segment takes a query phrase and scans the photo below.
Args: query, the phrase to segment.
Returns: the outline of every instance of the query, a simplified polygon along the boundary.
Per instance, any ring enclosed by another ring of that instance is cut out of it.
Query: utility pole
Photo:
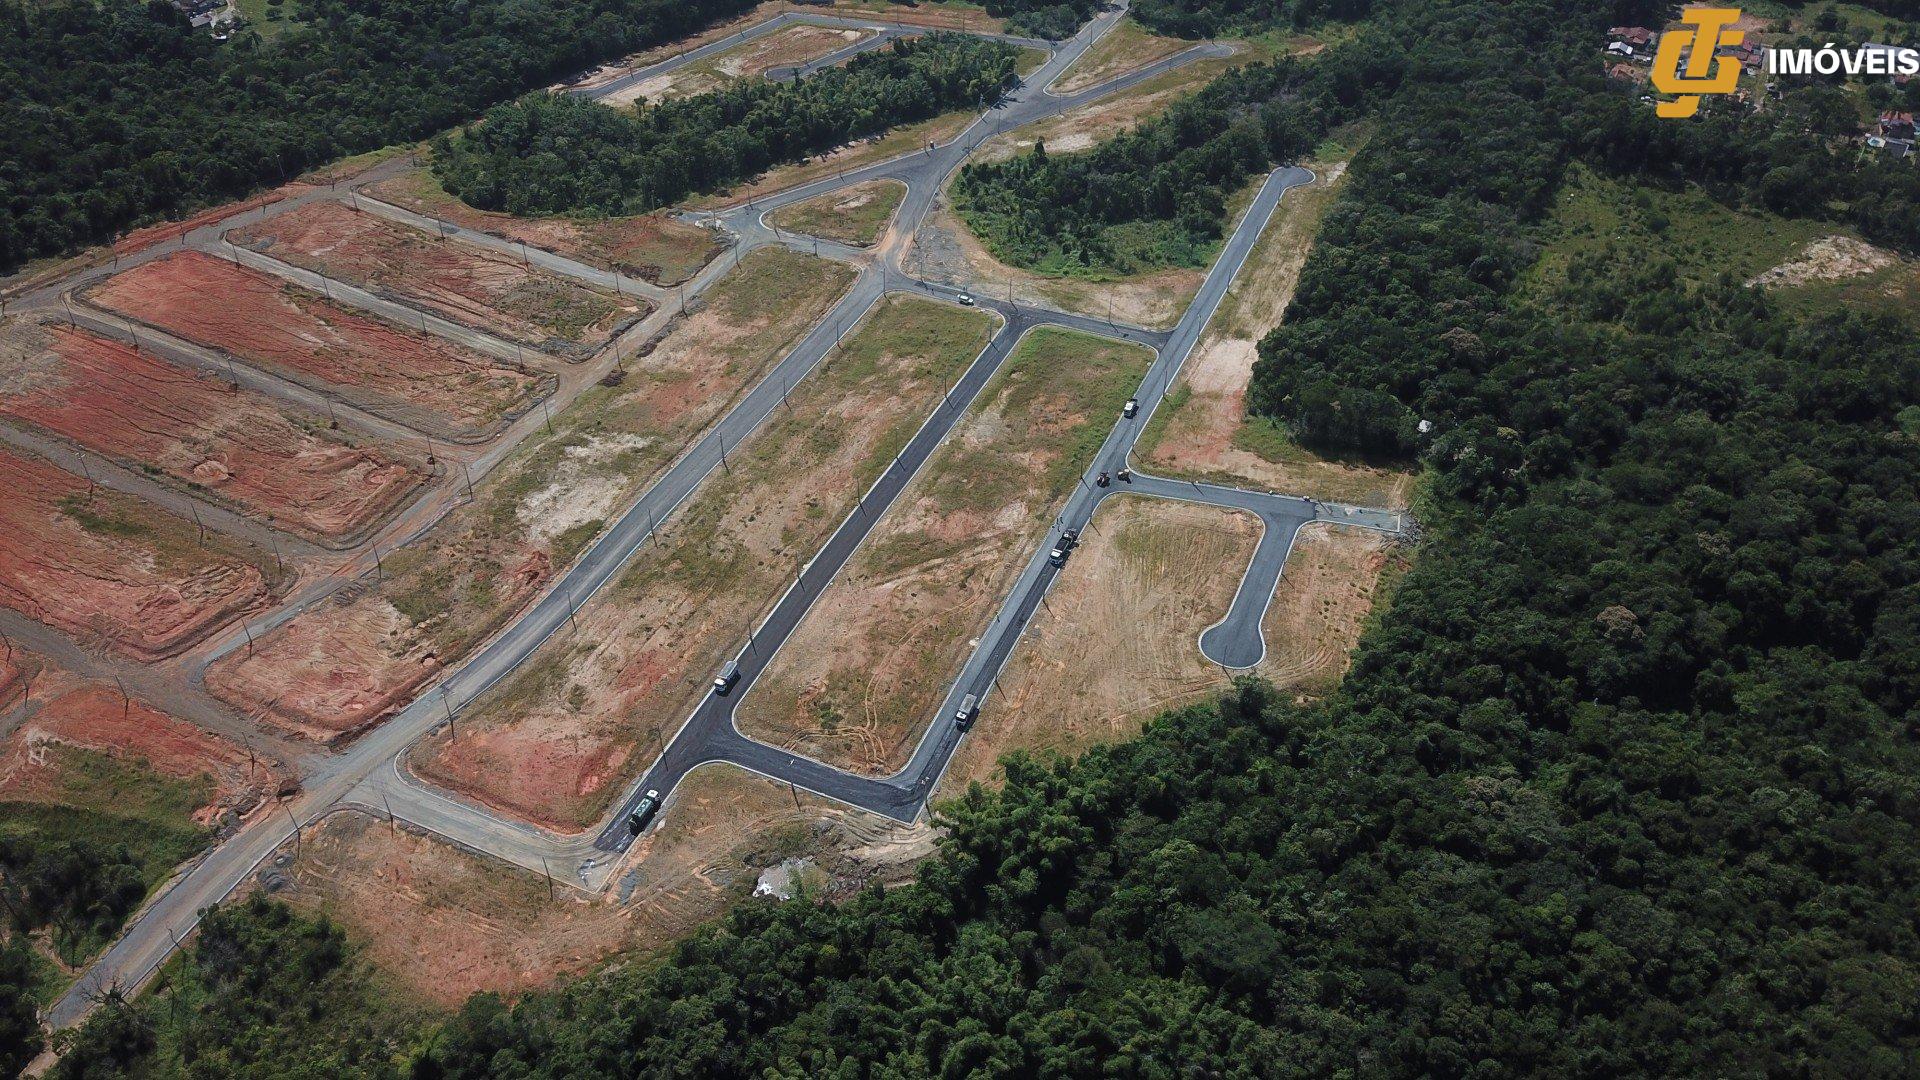
[[[126,691],[123,683],[118,675],[114,675],[113,679],[123,701],[123,720],[127,719],[130,712],[130,698]]]
[[[254,642],[251,636],[250,628],[243,618],[239,621],[247,640],[247,646],[249,658],[254,654]]]
[[[555,885],[545,857],[541,855],[540,859],[544,876],[545,876],[549,893],[549,899],[550,903],[554,902],[556,898],[555,893]]]

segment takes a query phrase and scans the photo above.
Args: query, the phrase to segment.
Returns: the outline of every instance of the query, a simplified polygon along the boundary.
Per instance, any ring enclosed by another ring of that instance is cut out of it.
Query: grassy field
[[[1130,17],[1124,19],[1083,55],[1051,88],[1056,93],[1070,93],[1096,85],[1193,47],[1197,42],[1156,35]]]
[[[738,722],[748,734],[862,771],[882,774],[899,768],[970,647],[1095,454],[1153,357],[1144,347],[1043,327],[1026,336],[965,417],[881,521],[844,574],[827,588],[762,680],[742,702]]]
[[[882,304],[796,388],[758,433],[729,452],[725,469],[711,475],[615,582],[579,612],[577,632],[556,636],[516,675],[471,709],[456,739],[439,734],[416,750],[413,766],[425,776],[494,806],[555,828],[580,829],[595,820],[639,760],[655,752],[701,696],[718,663],[744,646],[748,634],[907,441],[988,339],[994,320],[981,312],[896,296]]]
[[[35,801],[0,802],[0,848],[23,842],[43,851],[63,844],[108,845],[121,850],[147,892],[166,880],[174,868],[204,847],[212,834],[194,821],[193,814],[212,799],[213,785],[211,778],[176,779],[147,768],[144,762],[51,742],[39,749],[46,762],[37,773]],[[56,926],[50,940],[57,956],[69,966],[82,963],[105,946],[113,928],[72,930]]]
[[[1578,165],[1570,168],[1552,215],[1540,232],[1543,247],[1538,262],[1522,277],[1521,290],[1535,296],[1546,294],[1565,281],[1569,266],[1580,257],[1635,263],[1663,259],[1672,261],[1682,282],[1700,284],[1727,274],[1742,282],[1782,262],[1813,240],[1839,231],[1831,224],[1730,209],[1695,188],[1674,192],[1623,182]]]
[[[861,184],[786,207],[772,214],[769,220],[780,228],[860,247],[870,246],[883,234],[906,193],[906,187],[897,181],[881,180]]]

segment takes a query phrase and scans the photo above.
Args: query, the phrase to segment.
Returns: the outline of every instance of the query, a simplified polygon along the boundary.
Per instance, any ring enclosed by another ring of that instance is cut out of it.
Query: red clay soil
[[[340,307],[303,288],[196,251],[183,251],[116,275],[85,292],[88,301],[323,392],[331,393],[384,417],[456,441],[480,441],[496,433],[552,386],[552,378],[514,369],[429,334]]]
[[[320,419],[289,414],[260,394],[235,390],[225,381],[184,369],[127,344],[59,325],[25,323],[0,332],[0,413],[78,444],[135,469],[152,468],[249,513],[323,541],[347,542],[366,532],[427,478],[425,469],[384,444],[357,445],[329,431]]]
[[[195,544],[195,528],[145,502],[101,489],[88,501],[88,483],[43,461],[0,450],[0,544],[0,604],[79,637],[102,637],[139,659],[154,660],[180,651],[240,614],[266,602],[273,591],[264,569],[231,552]]]
[[[294,734],[326,745],[345,740],[377,724],[406,703],[443,666],[433,624],[414,624],[377,591],[354,591],[335,598],[327,607],[290,620],[256,642],[252,655],[239,649],[217,660],[206,672],[205,685],[214,696]],[[501,602],[480,615],[486,621],[470,627],[482,638],[522,608],[551,574],[547,555],[535,552],[508,573]]]
[[[460,324],[576,361],[588,359],[612,337],[652,311],[644,300],[605,293],[547,271],[526,267],[520,258],[453,240],[444,240],[336,202],[322,200],[228,234],[229,241],[287,263],[432,311]]]
[[[11,698],[15,681],[20,678],[21,668],[8,657],[0,656],[0,710],[4,710],[11,702]]]
[[[216,207],[181,221],[163,223],[132,231],[113,245],[113,252],[123,257],[145,250],[160,242],[177,238],[190,231],[257,208],[279,202],[314,189],[313,185],[295,182],[253,198]]]
[[[211,825],[224,811],[241,818],[280,790],[284,779],[270,761],[253,759],[245,749],[190,724],[156,710],[138,699],[123,699],[116,686],[82,682],[40,706],[0,746],[0,801],[33,801],[44,773],[36,748],[48,743],[57,743],[113,756],[143,759],[154,772],[181,780],[207,776],[214,782],[214,797],[193,815],[197,824]]]
[[[415,170],[369,186],[364,191],[370,197],[469,229],[534,247],[604,269],[613,270],[663,286],[673,286],[690,279],[721,250],[711,231],[656,215],[601,219],[533,218],[477,209],[447,194],[425,170]]]

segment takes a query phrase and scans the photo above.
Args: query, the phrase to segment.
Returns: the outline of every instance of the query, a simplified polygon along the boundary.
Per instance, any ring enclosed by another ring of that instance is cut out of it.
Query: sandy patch
[[[1848,236],[1832,235],[1813,241],[1792,258],[1755,276],[1746,283],[1750,287],[1793,287],[1819,282],[1837,282],[1867,275],[1898,264],[1902,261],[1897,253]]]

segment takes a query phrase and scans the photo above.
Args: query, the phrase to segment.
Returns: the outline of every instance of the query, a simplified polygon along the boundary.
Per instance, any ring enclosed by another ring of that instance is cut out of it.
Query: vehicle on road
[[[628,817],[628,825],[631,832],[636,835],[643,831],[659,809],[661,803],[659,790],[649,789],[635,805]]]
[[[1128,399],[1123,408],[1123,417],[1129,419],[1134,418],[1138,412],[1138,401],[1134,398]]]
[[[1076,528],[1068,528],[1063,531],[1061,535],[1060,547],[1067,550],[1077,547],[1080,537],[1080,530]]]
[[[963,732],[969,728],[978,711],[978,704],[977,695],[967,694],[955,714],[956,728]]]
[[[1096,483],[1099,487],[1104,488],[1110,485],[1111,479],[1109,472],[1103,470],[1098,475]]]
[[[1054,568],[1059,568],[1064,566],[1067,558],[1067,550],[1061,547],[1055,547],[1050,551],[1048,561]]]
[[[726,695],[739,679],[739,667],[736,661],[727,661],[713,680],[714,692],[720,695]]]
[[[956,299],[961,305],[970,307],[975,306],[976,302],[975,298],[971,294],[961,293]]]

